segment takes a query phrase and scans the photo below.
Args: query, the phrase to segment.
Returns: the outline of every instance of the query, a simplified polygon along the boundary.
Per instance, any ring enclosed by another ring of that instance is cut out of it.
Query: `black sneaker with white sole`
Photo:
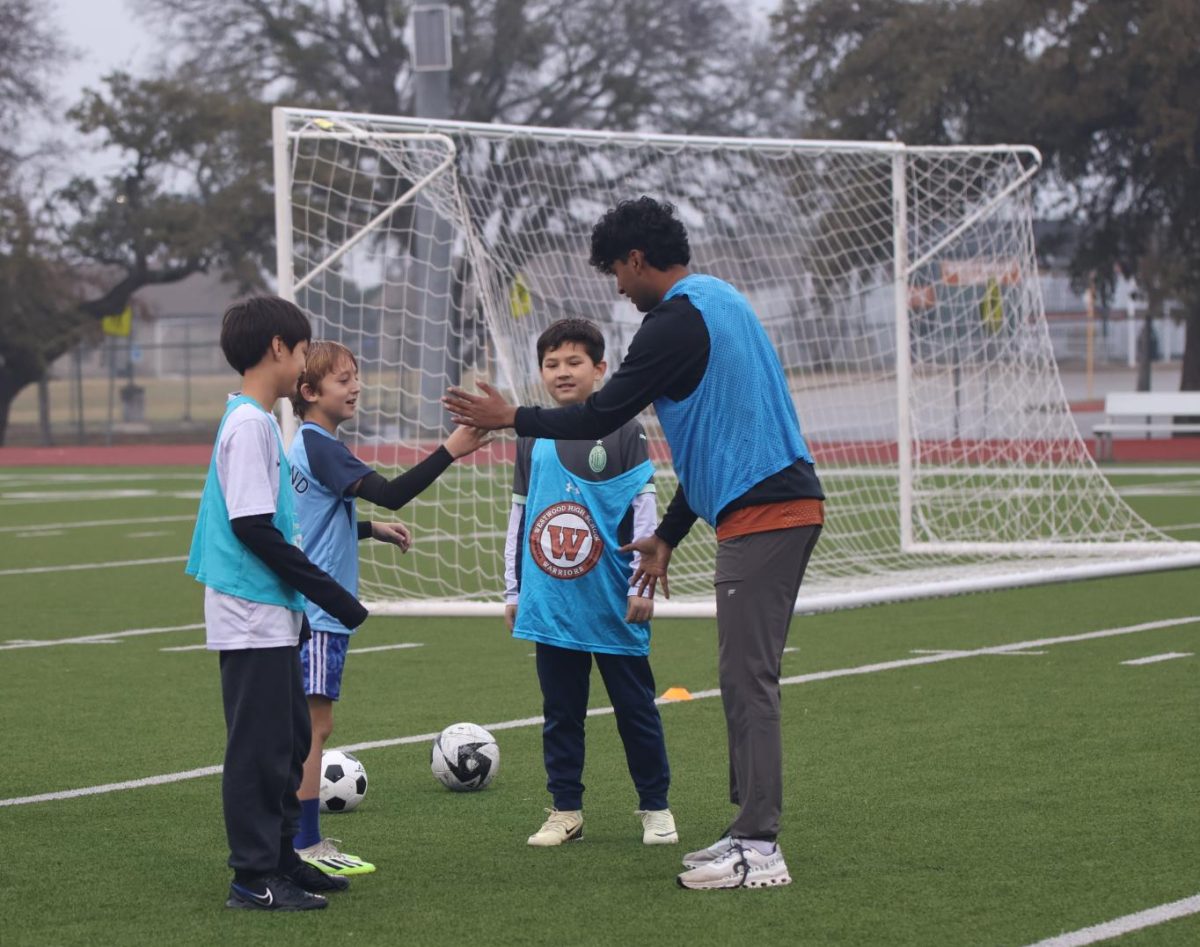
[[[334,875],[328,875],[309,864],[298,860],[290,870],[280,872],[282,876],[307,892],[319,894],[344,891],[350,887],[350,879],[342,876]]]
[[[230,886],[229,897],[226,902],[226,907],[236,909],[274,911],[301,911],[327,908],[328,902],[326,898],[305,890],[286,878],[278,876],[269,876],[258,885],[249,886],[233,882]]]

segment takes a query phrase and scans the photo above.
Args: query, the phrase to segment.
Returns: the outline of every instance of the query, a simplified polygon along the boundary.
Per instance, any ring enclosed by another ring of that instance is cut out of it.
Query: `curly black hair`
[[[687,265],[690,259],[690,249],[686,229],[675,215],[675,206],[669,203],[657,201],[649,196],[643,196],[635,200],[624,200],[611,209],[597,222],[592,231],[590,264],[602,273],[611,274],[614,261],[625,261],[633,249],[642,250],[648,264],[663,271],[674,265]]]

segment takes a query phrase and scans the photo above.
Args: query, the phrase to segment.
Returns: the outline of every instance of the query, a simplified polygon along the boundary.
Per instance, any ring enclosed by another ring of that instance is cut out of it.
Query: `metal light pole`
[[[453,234],[450,222],[438,214],[430,201],[421,195],[415,210],[415,237],[413,244],[412,288],[415,296],[413,312],[418,322],[420,395],[418,413],[419,436],[441,437],[449,424],[440,401],[446,387],[459,381],[455,361],[451,356],[451,249]],[[434,119],[448,118],[450,114],[451,12],[448,4],[417,1],[413,10],[413,61],[416,116]]]

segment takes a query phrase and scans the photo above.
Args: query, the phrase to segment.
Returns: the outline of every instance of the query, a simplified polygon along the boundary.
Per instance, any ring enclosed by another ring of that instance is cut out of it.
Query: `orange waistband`
[[[717,527],[716,534],[719,541],[750,534],[788,528],[819,525],[824,525],[824,507],[822,499],[802,498],[742,508],[728,515]]]

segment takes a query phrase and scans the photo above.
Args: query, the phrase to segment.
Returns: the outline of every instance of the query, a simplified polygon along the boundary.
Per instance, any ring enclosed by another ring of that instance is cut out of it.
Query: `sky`
[[[124,68],[136,73],[153,46],[151,34],[134,18],[132,5],[124,0],[53,0],[46,8],[46,14],[56,25],[65,43],[76,51],[78,56],[64,65],[56,89],[57,94],[68,102],[74,103],[83,88],[97,85],[101,76],[115,68]]]

